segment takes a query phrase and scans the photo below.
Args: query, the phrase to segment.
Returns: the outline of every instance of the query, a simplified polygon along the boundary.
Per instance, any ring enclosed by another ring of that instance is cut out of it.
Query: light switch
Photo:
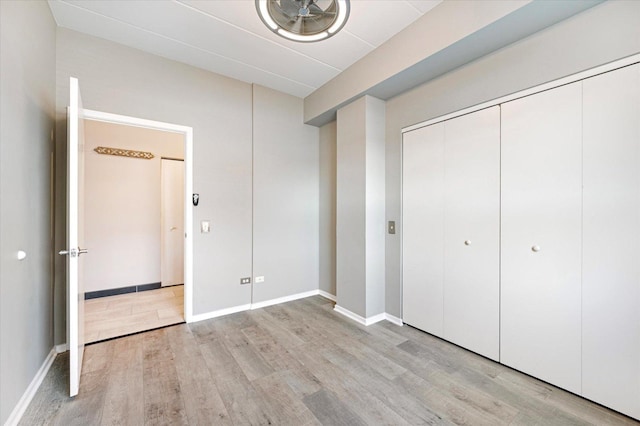
[[[201,221],[201,233],[209,233],[210,231],[210,221]]]
[[[388,224],[388,233],[391,234],[395,234],[396,232],[395,221],[389,221]]]

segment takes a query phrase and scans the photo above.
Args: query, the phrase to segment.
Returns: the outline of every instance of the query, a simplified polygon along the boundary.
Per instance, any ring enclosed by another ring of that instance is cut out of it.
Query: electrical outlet
[[[253,282],[257,283],[261,283],[265,281],[265,277],[263,276],[257,276],[259,277],[255,277],[255,281]]]
[[[246,278],[241,278],[240,280],[240,284],[242,285],[246,284],[250,284],[251,282],[251,278],[249,277],[244,277]]]

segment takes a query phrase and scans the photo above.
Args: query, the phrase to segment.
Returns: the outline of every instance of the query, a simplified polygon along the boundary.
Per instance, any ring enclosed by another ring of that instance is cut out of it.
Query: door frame
[[[132,126],[177,133],[184,136],[184,161],[185,169],[184,182],[185,186],[184,213],[185,244],[184,245],[184,316],[187,323],[193,322],[193,210],[192,205],[193,183],[193,127],[157,121],[86,109],[82,109],[84,120],[90,120]]]

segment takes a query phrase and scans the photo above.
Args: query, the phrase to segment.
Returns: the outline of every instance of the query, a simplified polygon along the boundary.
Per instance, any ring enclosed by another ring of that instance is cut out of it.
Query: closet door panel
[[[403,134],[403,141],[403,321],[411,325],[442,338],[443,300],[443,232],[444,210],[444,125],[440,123]]]
[[[454,343],[495,360],[499,359],[499,266],[500,190],[500,107],[496,106],[445,122],[445,231],[444,256],[445,260],[444,275],[444,338]]]
[[[510,102],[502,105],[502,157],[501,302],[501,361],[505,364],[576,393],[581,393],[581,217],[582,83],[579,82]]]
[[[584,80],[584,109],[583,278],[583,396],[640,419],[640,66],[636,65]]]

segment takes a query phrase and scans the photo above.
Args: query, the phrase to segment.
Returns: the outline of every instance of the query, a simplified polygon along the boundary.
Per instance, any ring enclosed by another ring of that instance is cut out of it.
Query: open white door
[[[184,203],[184,161],[163,158],[161,162],[161,237],[162,243],[161,276],[162,286],[184,284]]]
[[[83,222],[84,216],[83,191],[84,171],[84,128],[82,116],[83,109],[80,97],[78,80],[70,77],[70,103],[67,120],[68,127],[67,178],[67,249],[59,253],[67,256],[67,311],[68,339],[70,354],[70,396],[78,395],[84,348],[84,288],[83,284],[81,254],[86,253],[87,249],[82,249],[84,242]]]

